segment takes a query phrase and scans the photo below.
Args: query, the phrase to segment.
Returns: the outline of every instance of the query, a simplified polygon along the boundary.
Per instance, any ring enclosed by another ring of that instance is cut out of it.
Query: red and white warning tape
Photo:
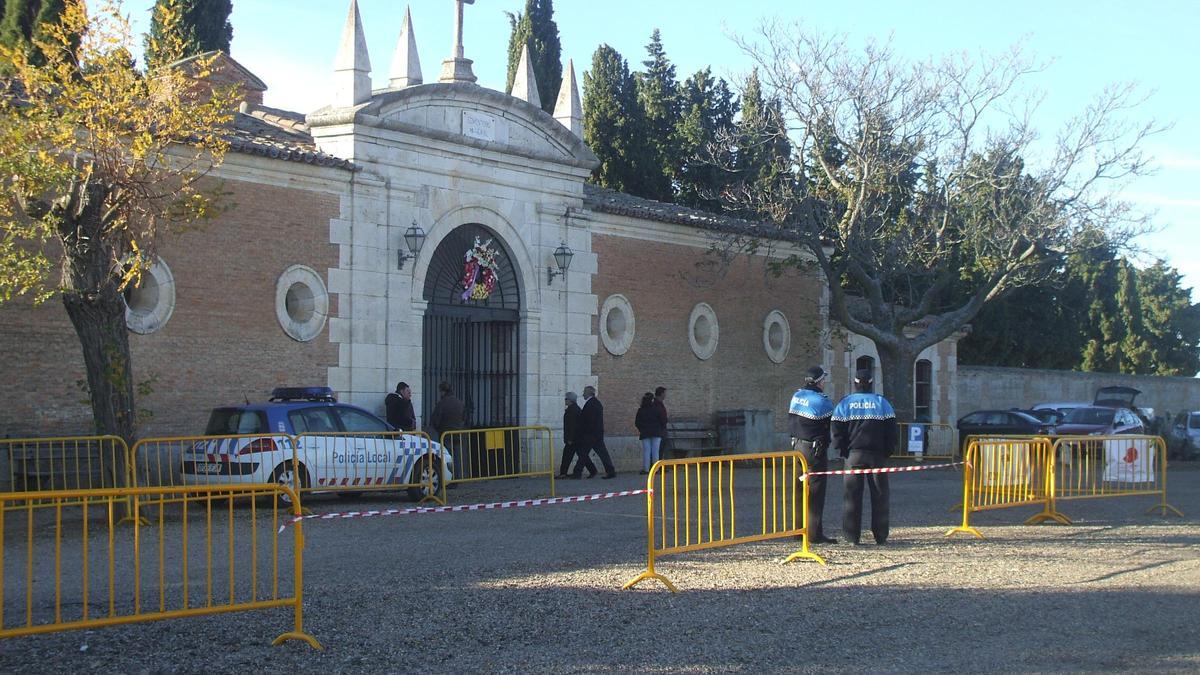
[[[811,472],[804,474],[801,479],[811,476],[822,475],[851,475],[872,474],[893,473],[939,469],[965,465],[968,463],[962,462],[955,462],[932,465],[920,465],[897,467],[891,467],[860,469],[836,470],[831,471]]]
[[[417,514],[428,514],[501,509],[582,502],[619,497],[647,494],[649,490],[641,489],[561,497],[509,501],[438,507],[417,507],[402,509],[393,509],[362,511],[354,511],[306,515],[294,517],[280,526],[279,532],[283,532],[289,524],[312,519],[329,520]]]

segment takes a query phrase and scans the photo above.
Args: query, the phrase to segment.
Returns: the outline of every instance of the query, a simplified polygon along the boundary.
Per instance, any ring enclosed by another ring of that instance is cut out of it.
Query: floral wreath
[[[496,252],[490,239],[485,243],[481,243],[479,237],[475,237],[473,246],[465,254],[464,274],[462,280],[463,292],[460,299],[486,300],[494,290],[497,282],[498,265],[496,261]]]

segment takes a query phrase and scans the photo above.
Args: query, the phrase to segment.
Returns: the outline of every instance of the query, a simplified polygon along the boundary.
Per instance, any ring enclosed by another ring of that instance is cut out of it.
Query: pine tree
[[[0,39],[0,45],[15,47],[22,45],[31,46],[34,40],[45,37],[42,27],[60,22],[64,9],[64,0],[0,0]],[[35,51],[30,57],[37,63],[44,63],[44,57]]]
[[[159,6],[168,5],[176,7],[182,19],[177,28],[185,45],[184,58],[211,51],[222,51],[229,54],[233,30],[229,18],[232,11],[232,0],[156,0],[150,30],[145,39],[145,60],[149,67],[160,65],[159,46],[163,40],[163,27],[157,10]]]
[[[680,166],[677,191],[677,202],[715,212],[722,211],[720,193],[732,179],[713,157],[713,145],[720,145],[722,139],[732,138],[735,131],[734,119],[739,107],[734,95],[724,79],[714,79],[709,68],[705,68],[687,79],[681,87],[681,112],[677,132],[680,143]]]
[[[553,18],[553,0],[526,0],[524,12],[515,15],[508,13],[512,30],[508,47],[508,65],[505,91],[511,91],[520,59],[522,48],[527,45],[529,49],[529,55],[536,80],[542,109],[552,115],[562,80],[561,48],[557,26]]]
[[[647,139],[650,149],[650,160],[644,187],[646,196],[661,201],[671,202],[674,198],[673,179],[677,176],[680,162],[678,141],[676,129],[680,109],[679,90],[675,68],[668,58],[662,44],[660,31],[656,28],[652,31],[651,41],[646,47],[649,58],[642,62],[647,71],[635,74],[639,105],[645,111]]]
[[[584,140],[601,161],[593,176],[594,181],[600,186],[640,196],[649,196],[645,189],[645,180],[651,160],[645,141],[646,125],[644,114],[638,102],[635,82],[623,57],[608,44],[602,44],[594,53],[591,69],[584,73],[583,121],[584,125]]]

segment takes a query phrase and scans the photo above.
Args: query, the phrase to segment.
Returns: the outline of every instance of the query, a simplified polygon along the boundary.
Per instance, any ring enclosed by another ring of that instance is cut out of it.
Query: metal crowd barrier
[[[1183,513],[1166,502],[1167,454],[1164,440],[1159,436],[1118,435],[1101,437],[1089,436],[1055,437],[1052,456],[1053,470],[1053,490],[1049,509],[1065,522],[1071,522],[1069,518],[1057,512],[1056,502],[1064,500],[1126,496],[1159,496],[1159,503],[1149,508],[1147,513],[1158,510],[1164,516],[1170,512],[1182,517]]]
[[[128,451],[124,440],[115,436],[82,436],[77,437],[0,439],[0,492],[37,493],[52,491],[112,488],[127,486],[126,470]],[[5,508],[21,508],[15,500],[5,504]]]
[[[946,423],[905,423],[899,423],[898,446],[894,451],[890,458],[899,459],[953,459],[958,455],[957,432],[956,428]],[[910,451],[909,433],[912,426],[923,426],[923,435],[922,452],[918,454]]]
[[[644,580],[657,579],[674,593],[677,589],[669,579],[656,571],[655,562],[658,557],[750,542],[789,537],[802,537],[801,549],[786,557],[785,563],[800,559],[812,559],[823,565],[825,560],[810,550],[807,501],[809,484],[799,479],[809,470],[804,457],[800,452],[785,452],[661,460],[652,467],[647,480],[647,544],[648,560],[647,569],[622,587],[628,590]]]
[[[442,503],[446,503],[446,483],[453,484],[519,477],[546,476],[550,484],[550,497],[555,495],[554,475],[557,469],[559,451],[555,448],[553,434],[550,428],[545,426],[517,426],[509,427],[448,431],[441,434],[440,443],[452,455],[455,471],[453,479],[442,483]]]
[[[1056,506],[1060,500],[1128,496],[1158,496],[1160,501],[1150,509],[1182,516],[1181,512],[1166,502],[1166,480],[1167,462],[1165,445],[1160,437],[1116,435],[1118,436],[971,438],[967,447],[963,486],[962,525],[947,531],[947,536],[961,532],[982,538],[982,534],[970,525],[969,518],[972,512],[1040,503],[1043,510],[1027,520],[1026,525],[1052,520],[1064,524],[1072,523]]]
[[[982,534],[970,524],[970,513],[1022,505],[1042,504],[1044,510],[1027,521],[1027,525],[1054,517],[1049,514],[1051,486],[1050,464],[1052,453],[1049,438],[1017,438],[973,439],[969,441],[964,456],[966,464],[963,475],[962,524],[946,532],[947,536],[960,532],[967,533],[982,539]]]
[[[300,640],[319,650],[323,647],[303,629],[303,523],[294,522],[289,546],[279,528],[300,512],[298,496],[281,485],[157,487],[49,491],[40,494],[37,504],[16,493],[0,493],[0,568],[0,638],[277,607],[291,607],[294,627],[273,640],[276,645],[288,640]],[[115,502],[129,499],[151,514],[149,526],[135,521],[133,528],[118,528]],[[182,520],[165,520],[166,503],[182,504]],[[290,575],[281,560],[289,551],[292,557]],[[9,588],[21,591],[15,597],[4,594]]]

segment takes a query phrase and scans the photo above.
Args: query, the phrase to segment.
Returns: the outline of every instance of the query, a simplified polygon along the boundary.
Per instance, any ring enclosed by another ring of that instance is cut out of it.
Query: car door
[[[349,475],[351,485],[379,485],[385,481],[395,458],[395,440],[389,437],[394,434],[386,423],[376,417],[358,409],[346,406],[336,406],[335,411],[345,432],[352,434],[346,438],[352,446],[358,463],[345,467],[353,472]]]
[[[336,484],[337,467],[345,463],[347,456],[346,440],[340,436],[340,425],[330,406],[324,405],[315,405],[289,411],[288,417],[295,434],[299,437],[298,451],[302,462],[308,473],[308,478],[311,487],[321,487]]]

